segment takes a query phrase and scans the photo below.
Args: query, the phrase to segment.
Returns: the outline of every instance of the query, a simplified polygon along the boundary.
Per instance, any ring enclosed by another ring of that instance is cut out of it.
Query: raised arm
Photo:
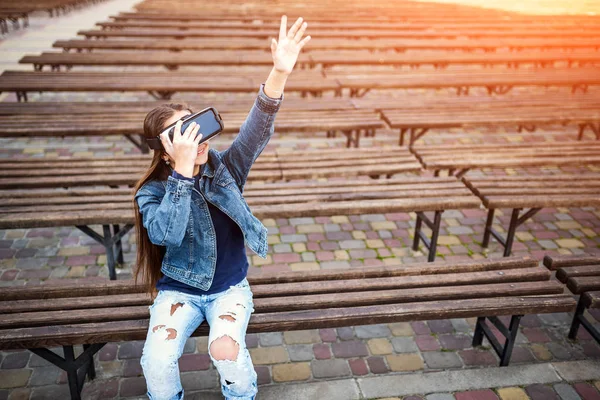
[[[274,131],[274,120],[281,103],[286,82],[294,67],[301,50],[310,39],[310,35],[302,39],[308,23],[299,18],[287,32],[287,16],[282,16],[278,40],[272,39],[271,44],[271,49],[273,61],[273,67],[264,85],[261,85],[258,96],[255,102],[231,147],[222,153],[223,160],[242,191],[251,167],[268,142]]]

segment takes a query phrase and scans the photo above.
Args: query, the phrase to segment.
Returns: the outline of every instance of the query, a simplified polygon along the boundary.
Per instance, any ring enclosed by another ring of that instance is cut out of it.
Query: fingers
[[[273,38],[271,41],[271,48],[272,54],[274,54],[277,48],[277,41]]]
[[[182,122],[183,121],[179,120],[175,123],[174,130],[173,141],[178,140],[181,135],[181,130]]]
[[[287,35],[287,36],[289,39],[293,39],[295,35],[300,28],[303,20],[302,17],[299,17],[290,29]]]
[[[311,37],[312,36],[307,36],[298,44],[299,48],[300,49],[301,49],[310,41]]]
[[[295,34],[294,39],[295,42],[299,42],[302,38],[303,35],[307,27],[307,23],[305,22],[304,22]]]
[[[173,145],[168,134],[169,133],[164,133],[159,136],[159,137],[166,153],[172,158],[174,157]]]
[[[287,23],[287,16],[285,15],[283,15],[281,19],[280,29],[279,36],[279,42],[280,42],[286,37]]]
[[[194,122],[191,122],[185,131],[183,135],[183,139],[186,141],[193,141],[195,138],[194,134],[198,132],[199,128],[200,128],[198,124]]]

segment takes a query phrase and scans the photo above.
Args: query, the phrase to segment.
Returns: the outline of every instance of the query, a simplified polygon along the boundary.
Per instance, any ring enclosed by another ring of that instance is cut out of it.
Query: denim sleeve
[[[142,222],[148,233],[149,239],[153,244],[161,246],[180,246],[184,238],[191,211],[191,196],[193,185],[193,181],[183,180],[169,177],[167,183],[165,196],[161,198],[149,190],[142,188],[136,193],[135,198],[142,216]]]
[[[238,135],[230,147],[221,154],[223,161],[234,178],[238,186],[242,192],[251,167],[263,150],[274,132],[274,124],[275,116],[280,107],[283,97],[276,99],[268,97],[264,92],[264,84],[260,87],[258,96],[245,121],[242,125]]]

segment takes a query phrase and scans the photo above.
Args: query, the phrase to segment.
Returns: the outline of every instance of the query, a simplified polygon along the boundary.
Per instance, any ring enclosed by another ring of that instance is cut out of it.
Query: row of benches
[[[556,51],[521,53],[504,53],[474,54],[466,53],[446,54],[418,53],[386,54],[355,50],[349,51],[332,50],[326,51],[316,50],[299,55],[298,67],[311,69],[321,66],[324,70],[338,65],[381,65],[418,67],[424,65],[430,65],[442,69],[452,65],[470,65],[474,64],[486,66],[503,65],[515,68],[522,64],[531,64],[541,67],[557,65],[576,66],[592,66],[600,63],[600,52],[572,52]],[[39,55],[27,55],[20,59],[20,64],[33,64],[34,70],[41,72],[46,65],[57,71],[62,67],[69,69],[75,66],[163,66],[170,70],[175,70],[182,66],[195,66],[218,65],[230,66],[243,65],[258,65],[267,66],[272,64],[271,53],[250,50],[244,51],[219,50],[215,51],[189,52],[172,53],[168,52],[105,52],[83,53],[45,52]]]
[[[302,50],[309,54],[316,50],[359,50],[380,51],[393,50],[397,52],[404,52],[408,50],[435,50],[446,51],[450,50],[473,51],[483,50],[487,53],[498,51],[505,49],[512,51],[521,51],[525,49],[537,49],[541,50],[550,49],[585,49],[597,51],[600,47],[600,42],[595,39],[582,39],[574,41],[570,39],[552,38],[530,39],[512,38],[502,39],[430,39],[361,39],[347,40],[321,39],[317,37],[311,39],[311,45]],[[89,52],[93,50],[168,50],[174,52],[186,50],[265,50],[264,40],[252,38],[239,38],[235,40],[214,38],[189,38],[167,39],[162,38],[146,39],[109,39],[99,40],[83,39],[59,40],[53,43],[53,47],[62,49],[66,52],[73,50],[80,52],[85,50]]]
[[[324,78],[319,70],[297,71],[290,78],[286,87],[287,92],[299,92],[304,96],[310,95],[321,97],[325,91],[334,92],[336,96],[341,97],[344,91],[349,91],[350,97],[361,97],[373,89],[433,89],[456,88],[459,95],[469,93],[470,89],[477,87],[486,88],[489,94],[504,94],[516,86],[530,86],[545,87],[552,86],[572,88],[572,92],[582,91],[587,92],[588,86],[600,84],[600,69],[584,68],[494,71],[486,70],[451,70],[431,72],[400,72],[386,73],[382,70],[375,73],[340,72],[330,73]],[[264,78],[262,72],[249,73],[200,75],[192,72],[165,73],[159,72],[74,72],[68,73],[46,72],[4,71],[0,77],[0,92],[15,92],[19,101],[27,101],[27,92],[97,91],[101,92],[128,91],[144,91],[159,99],[170,99],[176,92],[254,92]]]
[[[331,328],[350,326],[454,318],[477,317],[472,346],[482,345],[485,337],[498,356],[500,366],[508,366],[519,329],[520,320],[524,315],[573,311],[577,304],[560,283],[552,279],[550,271],[528,257],[427,264],[395,265],[337,270],[251,274],[248,278],[254,294],[254,309],[247,331],[251,333]],[[138,340],[144,339],[149,327],[148,307],[153,299],[130,280],[83,284],[76,282],[57,285],[31,287],[26,291],[16,288],[4,289],[0,294],[0,349],[28,349],[66,371],[72,399],[79,399],[86,375],[92,380],[95,376],[93,356],[108,342]],[[208,326],[204,322],[192,335],[208,335]],[[83,344],[83,352],[75,358],[73,348]],[[63,357],[50,350],[62,345]]]
[[[347,147],[359,147],[361,135],[374,136],[377,129],[389,127],[400,131],[399,144],[413,146],[415,142],[431,129],[440,129],[472,127],[516,127],[520,130],[534,131],[537,126],[553,124],[575,124],[580,128],[577,137],[581,141],[586,130],[590,130],[600,139],[600,100],[588,95],[567,96],[563,95],[531,97],[518,100],[493,98],[488,102],[468,96],[461,101],[440,99],[433,101],[416,101],[409,104],[400,100],[388,99],[290,99],[286,101],[285,109],[276,120],[275,126],[278,133],[295,132],[328,132],[329,137],[340,131],[347,137]],[[149,151],[140,137],[141,122],[148,109],[160,104],[156,102],[116,102],[60,103],[37,102],[33,103],[0,103],[0,137],[49,136],[124,135],[144,152]],[[197,102],[217,108],[225,119],[225,133],[237,133],[252,100],[244,97],[235,99],[207,97],[201,97]],[[476,151],[491,156],[489,166],[503,166],[497,163],[501,149],[488,151],[483,147]],[[470,167],[449,165],[448,169]],[[469,153],[469,148],[463,147],[461,151]],[[478,162],[469,156],[469,162]]]
[[[443,210],[480,208],[482,203],[489,210],[483,240],[483,247],[487,247],[492,235],[505,247],[504,255],[510,255],[517,228],[544,207],[574,207],[595,206],[599,204],[600,178],[597,174],[573,175],[535,175],[462,178],[462,182],[453,177],[435,178],[417,176],[406,178],[392,177],[400,173],[418,172],[420,167],[415,158],[405,149],[382,150],[378,149],[343,150],[300,152],[266,153],[260,158],[250,175],[245,197],[258,218],[285,218],[377,213],[417,212],[413,249],[417,250],[421,239],[429,250],[429,261],[434,260]],[[104,245],[107,251],[109,268],[114,277],[114,266],[120,258],[120,239],[130,228],[133,220],[130,189],[86,189],[81,187],[133,185],[149,162],[146,156],[103,159],[13,159],[0,162],[6,176],[0,180],[0,196],[5,199],[0,209],[0,229],[48,227],[74,225]],[[493,227],[495,209],[513,209],[505,239]],[[315,182],[310,180],[325,177],[354,177],[350,180]],[[88,225],[103,225],[104,237],[92,232]],[[426,238],[421,229],[423,222],[432,230],[431,239]],[[354,179],[361,176],[386,177],[391,179],[377,180]],[[37,206],[40,196],[44,197],[46,206],[42,212]],[[434,212],[433,218],[426,217],[425,212]],[[310,181],[289,182],[302,179]]]

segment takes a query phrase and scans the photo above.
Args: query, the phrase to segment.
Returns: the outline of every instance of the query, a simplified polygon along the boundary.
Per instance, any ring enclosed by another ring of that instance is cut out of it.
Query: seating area
[[[133,187],[152,162],[141,123],[149,110],[165,102],[186,103],[195,111],[215,106],[225,123],[224,133],[211,140],[212,149],[225,150],[235,138],[273,64],[268,39],[277,35],[281,14],[305,17],[311,37],[285,87],[285,98],[275,120],[275,134],[251,169],[242,195],[255,216],[268,228],[268,255],[263,259],[247,251],[255,307],[246,338],[262,387],[320,383],[319,398],[342,399],[322,388],[339,379],[363,380],[451,371],[486,371],[495,367],[524,366],[555,362],[595,361],[600,351],[597,323],[600,304],[600,68],[600,17],[593,15],[536,16],[472,6],[423,2],[293,1],[201,2],[190,0],[144,0],[128,10],[98,16],[96,25],[78,29],[77,37],[52,38],[54,48],[34,55],[24,50],[18,66],[0,72],[0,295],[0,382],[5,370],[63,369],[63,373],[42,383],[38,375],[0,389],[0,398],[12,399],[24,388],[33,388],[23,398],[42,399],[41,386],[54,398],[136,398],[147,392],[139,361],[153,299],[134,283],[136,245]],[[187,398],[219,390],[218,375],[207,354],[206,323],[193,333],[180,364]],[[43,0],[33,10],[69,11],[75,1]],[[370,397],[362,391],[356,398],[423,398],[431,393],[383,393]],[[1,17],[2,32],[15,17]],[[571,327],[568,337],[563,330],[567,316]]]
[[[400,265],[389,266],[385,271],[369,268],[253,275],[248,279],[253,289],[255,311],[249,320],[249,333],[334,328],[356,325],[447,318],[478,317],[473,340],[474,345],[480,345],[485,336],[492,343],[503,367],[509,364],[520,320],[524,314],[573,311],[575,303],[559,283],[551,280],[549,271],[538,265],[537,261],[517,258],[476,262]],[[107,342],[141,340],[149,329],[149,306],[153,300],[140,288],[127,280],[79,286],[75,291],[72,286],[38,287],[24,295],[21,290],[10,289],[0,292],[0,349],[28,349],[66,371],[72,398],[78,397],[86,377],[95,378],[94,356]],[[504,343],[500,344],[490,329],[493,325],[505,335]],[[192,335],[208,335],[208,325],[204,322]],[[48,349],[56,346],[64,346],[64,359]],[[74,358],[74,345],[84,345],[84,352]],[[499,315],[511,315],[510,322],[506,327]]]

